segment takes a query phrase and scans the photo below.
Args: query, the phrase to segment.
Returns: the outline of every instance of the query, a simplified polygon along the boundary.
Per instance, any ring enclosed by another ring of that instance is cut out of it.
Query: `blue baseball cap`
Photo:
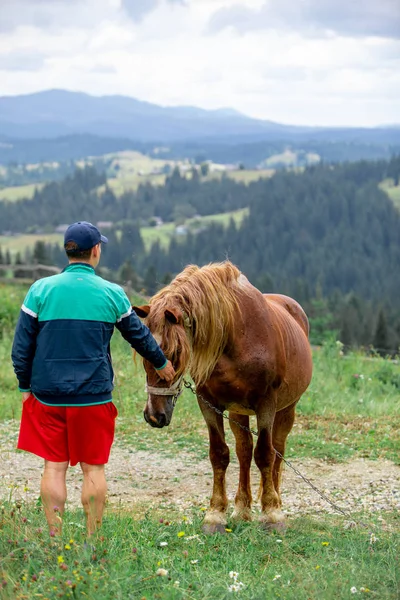
[[[73,242],[78,246],[77,251],[89,250],[99,243],[108,243],[107,237],[101,235],[97,227],[90,223],[85,221],[77,222],[69,226],[66,231],[64,237],[64,246],[69,242]]]

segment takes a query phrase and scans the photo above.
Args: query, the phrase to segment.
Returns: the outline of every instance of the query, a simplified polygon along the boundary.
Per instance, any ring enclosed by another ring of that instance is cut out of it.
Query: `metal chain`
[[[336,504],[327,496],[322,492],[306,477],[295,467],[280,453],[275,448],[274,450],[277,456],[284,461],[285,464],[293,470],[295,474],[299,477],[314,490],[317,494],[337,511],[354,522],[352,515],[344,510]],[[192,384],[184,379],[183,382],[185,387],[191,390],[201,401],[218,414],[227,420],[230,421],[245,431],[254,435],[254,436],[258,437],[258,432],[241,424],[227,415],[222,411],[214,406],[196,391]],[[364,527],[367,526],[363,523],[358,523]]]

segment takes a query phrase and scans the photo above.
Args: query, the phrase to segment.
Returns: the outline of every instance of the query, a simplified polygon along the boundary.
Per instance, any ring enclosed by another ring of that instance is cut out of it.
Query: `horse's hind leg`
[[[258,431],[258,439],[254,454],[255,461],[261,473],[261,506],[262,512],[261,521],[267,524],[282,524],[285,518],[283,513],[280,509],[280,499],[275,487],[273,478],[274,468],[276,457],[273,442],[273,425],[275,416],[276,396],[276,392],[271,390],[271,397],[264,404],[262,409],[258,411],[257,415]]]
[[[253,439],[251,433],[242,429],[241,427],[230,420],[231,429],[235,437],[236,445],[236,452],[240,466],[239,485],[235,499],[235,508],[232,517],[238,519],[249,521],[252,519],[251,510],[252,496],[250,482],[250,469],[253,452]],[[230,417],[248,429],[249,427],[249,416],[234,414],[230,413]]]
[[[198,402],[208,427],[210,447],[209,455],[213,470],[213,491],[210,503],[210,507],[205,516],[204,521],[203,529],[205,533],[225,533],[226,517],[226,512],[228,504],[226,489],[225,473],[229,463],[229,449],[225,441],[225,436],[222,416],[216,413],[204,405],[204,403]]]
[[[294,404],[276,413],[273,428],[273,443],[275,450],[284,456],[287,437],[291,430],[292,429],[295,417],[295,404]],[[277,493],[279,497],[280,507],[282,503],[281,501],[280,488],[282,469],[282,458],[276,456],[273,469],[273,482]]]

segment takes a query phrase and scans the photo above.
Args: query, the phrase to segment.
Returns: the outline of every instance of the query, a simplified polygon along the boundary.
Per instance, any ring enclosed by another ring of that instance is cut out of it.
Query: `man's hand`
[[[22,392],[22,400],[23,404],[30,396],[31,394],[31,392]]]
[[[166,381],[167,383],[172,382],[176,374],[176,373],[172,364],[168,359],[168,361],[166,365],[163,369],[157,370],[157,372],[161,379]]]

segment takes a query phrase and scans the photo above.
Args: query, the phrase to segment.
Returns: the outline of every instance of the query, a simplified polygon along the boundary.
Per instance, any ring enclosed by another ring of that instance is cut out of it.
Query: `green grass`
[[[12,202],[27,198],[30,199],[32,198],[36,189],[40,190],[45,184],[43,183],[34,183],[20,186],[8,187],[0,189],[0,201],[4,201],[3,200]]]
[[[43,241],[50,244],[58,244],[63,245],[63,235],[56,233],[45,233],[41,234],[23,234],[12,236],[0,236],[0,247],[2,247],[3,251],[9,250],[13,254],[19,252],[23,253],[28,248],[33,248],[37,241]]]
[[[160,159],[155,159],[147,156],[135,151],[124,151],[111,154],[104,155],[103,159],[111,161],[110,169],[114,172],[115,176],[108,179],[107,184],[117,196],[121,196],[124,192],[137,189],[140,184],[150,183],[155,186],[163,185],[165,182],[165,175],[157,172],[169,163],[172,169],[176,162]],[[104,186],[100,186],[99,192],[104,191]]]
[[[43,598],[136,599],[186,600],[223,599],[232,597],[230,571],[239,572],[238,579],[246,586],[238,593],[242,599],[327,600],[345,599],[362,596],[394,600],[399,597],[399,514],[388,512],[353,515],[354,519],[367,522],[369,526],[346,529],[343,517],[325,514],[291,517],[286,533],[265,532],[256,521],[249,524],[228,523],[228,534],[206,537],[201,532],[202,511],[198,506],[184,512],[169,502],[160,501],[159,506],[109,507],[100,534],[89,542],[94,548],[85,546],[83,513],[79,510],[66,511],[63,542],[50,539],[44,529],[44,517],[39,504],[14,500],[12,478],[9,498],[0,502],[0,598],[6,600]],[[400,463],[400,365],[381,358],[370,360],[356,352],[342,357],[339,344],[330,343],[314,351],[314,374],[312,384],[300,402],[295,426],[289,438],[287,457],[295,464],[298,458],[319,458],[331,462],[344,462],[352,458],[365,457],[374,460],[388,459]],[[170,427],[160,430],[151,429],[143,420],[142,410],[145,399],[143,371],[139,357],[135,368],[129,347],[117,333],[111,347],[117,383],[114,398],[120,414],[117,431],[117,443],[128,449],[152,451],[155,456],[176,457],[183,452],[196,462],[209,454],[206,428],[195,397],[187,390],[178,401]],[[18,419],[20,414],[20,396],[9,360],[13,328],[26,287],[0,284],[0,380],[0,420]],[[168,570],[168,576],[156,576],[158,568]],[[227,426],[227,439],[232,449],[232,434]]]
[[[122,175],[115,178],[111,178],[107,180],[107,185],[114,193],[118,197],[128,191],[136,191],[140,184],[146,184],[148,183],[154,186],[162,186],[165,182],[166,175],[162,174],[149,174],[141,175],[133,173],[129,175]],[[105,190],[105,186],[101,186],[98,189],[99,194]]]
[[[260,179],[266,179],[271,177],[275,173],[275,169],[236,169],[238,170],[217,171],[213,171],[209,173],[206,177],[202,178],[202,181],[206,181],[219,180],[225,176],[237,182],[246,184],[247,185],[251,183]]]
[[[369,360],[360,354],[340,355],[340,348],[334,344],[328,345],[314,352],[314,373],[312,383],[298,405],[296,423],[290,436],[287,451],[288,459],[308,457],[320,458],[335,462],[341,462],[354,458],[388,459],[400,464],[400,365],[384,359]],[[144,378],[140,357],[133,364],[130,348],[116,332],[112,341],[113,362],[116,378],[115,400],[119,410],[119,442],[133,449],[145,450],[150,447],[172,458],[183,449],[194,458],[206,458],[208,453],[207,431],[196,398],[188,389],[180,396],[170,427],[154,431],[143,421],[142,410],[145,401]],[[12,326],[16,319],[24,294],[24,288],[1,284],[0,289],[0,326],[4,323],[3,339],[0,344],[0,376],[2,383],[0,391],[0,419],[20,418],[20,397],[16,390],[16,382],[9,359],[11,346]],[[228,427],[227,440],[232,443],[232,435]]]
[[[4,600],[17,600],[38,598],[84,598],[109,600],[113,599],[210,600],[231,598],[235,593],[228,590],[234,581],[229,572],[237,572],[237,581],[244,585],[239,594],[243,600],[283,599],[288,600],[332,600],[352,598],[351,588],[357,588],[357,596],[374,597],[381,600],[398,598],[399,589],[398,556],[399,550],[398,515],[386,517],[384,524],[376,518],[371,522],[371,529],[344,529],[341,519],[296,518],[284,535],[264,532],[257,524],[232,525],[228,534],[208,537],[201,534],[201,513],[194,511],[183,516],[172,513],[157,515],[145,514],[138,520],[125,511],[108,512],[100,534],[87,545],[81,528],[82,518],[79,512],[66,513],[63,542],[51,541],[42,530],[42,515],[32,507],[5,502],[2,507],[0,549],[0,597]],[[165,569],[166,575],[157,575],[158,569]],[[371,541],[372,531],[378,540]]]
[[[394,205],[400,210],[400,185],[396,186],[393,185],[393,179],[387,179],[380,184],[381,189],[385,191],[389,196],[391,199]]]
[[[237,226],[241,223],[243,219],[249,212],[248,207],[234,211],[201,217],[196,217],[186,220],[184,225],[189,230],[194,231],[211,223],[218,223],[226,227],[228,226],[232,217]],[[162,247],[167,248],[172,238],[175,234],[176,225],[173,223],[166,223],[158,227],[145,227],[141,228],[141,234],[146,248],[148,251],[154,242],[159,241]],[[180,239],[185,239],[185,234],[177,238]]]
[[[33,248],[36,242],[41,240],[47,243],[63,245],[63,235],[55,233],[43,234],[24,234],[13,236],[0,236],[0,246],[3,251],[9,250],[13,256],[18,252],[22,253],[28,248]],[[207,216],[189,219],[184,223],[189,229],[194,230],[213,222],[228,226],[231,218],[235,221],[236,224],[240,224],[243,219],[248,213],[248,209],[246,208],[230,212]],[[141,228],[141,233],[146,249],[149,250],[153,243],[158,240],[164,248],[167,248],[172,238],[175,234],[176,225],[173,223],[166,223],[158,227],[145,227]],[[182,235],[182,240],[186,237]]]

